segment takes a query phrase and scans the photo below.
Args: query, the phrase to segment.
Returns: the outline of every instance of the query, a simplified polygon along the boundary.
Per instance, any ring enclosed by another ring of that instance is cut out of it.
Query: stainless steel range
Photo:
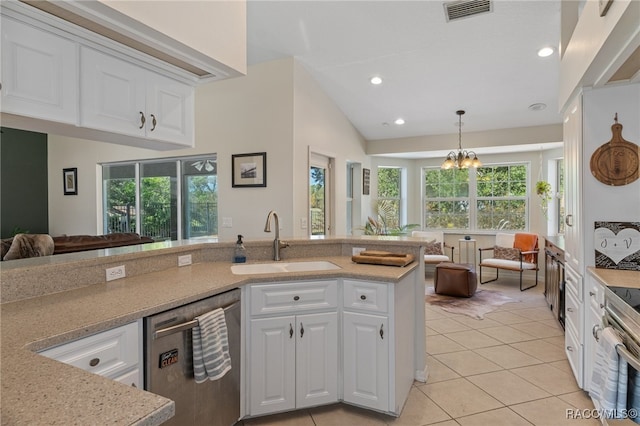
[[[626,348],[618,346],[618,351],[636,371],[640,371],[640,289],[636,288],[616,287],[610,286],[605,288],[605,303],[604,326],[611,326],[620,332]]]

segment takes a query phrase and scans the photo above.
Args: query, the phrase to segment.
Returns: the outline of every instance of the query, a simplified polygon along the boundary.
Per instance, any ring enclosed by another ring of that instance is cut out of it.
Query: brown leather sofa
[[[141,236],[136,233],[115,233],[111,234],[94,236],[90,235],[78,235],[53,237],[54,247],[53,255],[59,254],[118,247],[142,244],[154,242],[152,238]],[[3,259],[13,243],[13,238],[10,238],[1,240],[1,254],[0,259]]]

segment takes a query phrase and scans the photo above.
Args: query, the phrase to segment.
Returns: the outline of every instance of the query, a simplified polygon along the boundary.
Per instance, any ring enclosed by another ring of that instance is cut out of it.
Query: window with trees
[[[395,167],[379,167],[377,172],[378,196],[378,201],[377,206],[378,212],[378,220],[382,222],[383,227],[387,230],[392,229],[397,229],[401,227],[401,215],[402,173],[402,169]]]
[[[217,201],[217,169],[216,156],[212,154],[205,156],[142,161],[103,165],[103,230],[105,234],[119,232],[136,232],[159,241],[185,238],[208,237],[216,236],[218,232]],[[177,201],[182,200],[181,206]]]
[[[486,230],[526,230],[528,226],[528,164],[510,164],[486,166],[475,169],[453,169],[427,168],[423,169],[424,182],[424,223],[426,228],[481,231]]]

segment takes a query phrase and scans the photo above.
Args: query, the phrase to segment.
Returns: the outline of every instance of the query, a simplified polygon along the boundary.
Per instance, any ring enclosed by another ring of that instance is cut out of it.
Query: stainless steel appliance
[[[553,313],[554,317],[560,324],[563,329],[565,328],[565,296],[564,292],[565,282],[564,251],[547,240],[545,244],[545,297],[549,306]]]
[[[605,313],[603,322],[605,326],[610,326],[619,331],[623,339],[624,347],[618,345],[618,351],[620,356],[624,357],[633,368],[640,372],[640,289],[632,288],[608,286],[605,291]]]
[[[240,289],[235,289],[212,297],[145,318],[144,324],[145,342],[145,389],[173,400],[175,404],[175,416],[164,424],[179,426],[192,425],[231,426],[239,419],[240,411],[240,342],[241,328]],[[218,308],[224,308],[229,342],[229,350],[233,368],[219,380],[196,384],[193,372],[192,345],[192,329],[197,323],[196,317]]]

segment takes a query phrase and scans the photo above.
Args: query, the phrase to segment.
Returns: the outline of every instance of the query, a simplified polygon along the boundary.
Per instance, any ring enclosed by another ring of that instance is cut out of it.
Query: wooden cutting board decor
[[[618,117],[616,112],[614,120],[616,122],[611,126],[612,134],[612,139],[597,149],[592,156],[590,162],[590,168],[593,176],[601,182],[608,185],[615,186],[619,186],[626,185],[633,182],[639,178],[639,172],[640,158],[638,145],[637,145],[622,138],[622,125],[618,123]]]
[[[352,256],[352,262],[359,263],[403,267],[413,262],[414,256],[410,254],[403,254],[380,251],[364,251],[356,255]]]

